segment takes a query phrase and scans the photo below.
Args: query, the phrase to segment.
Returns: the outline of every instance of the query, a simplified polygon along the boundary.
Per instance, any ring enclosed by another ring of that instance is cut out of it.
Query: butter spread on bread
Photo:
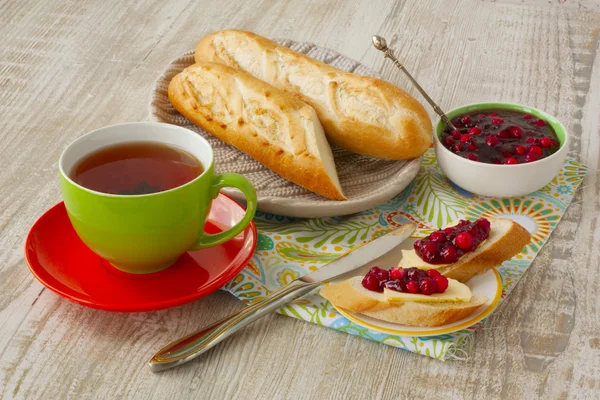
[[[384,288],[384,296],[389,303],[397,303],[409,301],[429,303],[452,302],[469,302],[473,296],[468,286],[453,279],[448,279],[448,288],[442,293],[436,293],[429,295],[401,292]]]
[[[237,30],[225,30],[207,35],[199,43],[195,52],[196,62],[207,61],[222,63],[242,70],[280,89],[293,94],[314,108],[326,132],[329,142],[352,152],[379,158],[398,160],[418,157],[428,149],[432,141],[432,127],[430,118],[422,105],[405,91],[383,80],[346,72],[291,50],[259,35]]]
[[[206,62],[198,62],[184,70],[173,78],[168,89],[168,95],[173,106],[193,123],[252,157],[281,176],[311,191],[331,199],[340,200],[346,199],[340,185],[331,150],[314,109],[293,96],[255,78],[246,72],[223,65]]]

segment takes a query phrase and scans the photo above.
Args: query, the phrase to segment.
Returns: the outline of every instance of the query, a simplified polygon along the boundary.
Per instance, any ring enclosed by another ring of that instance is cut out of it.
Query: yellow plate
[[[339,313],[351,321],[357,324],[372,330],[389,334],[408,336],[415,336],[424,337],[451,333],[471,326],[479,322],[486,317],[498,306],[502,293],[502,281],[500,275],[495,269],[491,269],[484,274],[476,276],[465,283],[471,290],[475,294],[486,296],[489,300],[473,313],[465,318],[450,324],[436,327],[416,327],[398,324],[380,320],[336,307]]]

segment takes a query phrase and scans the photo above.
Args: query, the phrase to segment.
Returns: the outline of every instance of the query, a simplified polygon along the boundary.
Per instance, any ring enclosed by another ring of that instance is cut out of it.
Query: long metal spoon
[[[457,130],[450,120],[440,107],[436,104],[413,77],[392,53],[391,49],[388,48],[386,40],[382,37],[378,35],[373,35],[372,41],[375,48],[383,52],[386,58],[392,60],[397,67],[399,69],[408,77],[418,90],[444,122],[448,126],[453,130]]]

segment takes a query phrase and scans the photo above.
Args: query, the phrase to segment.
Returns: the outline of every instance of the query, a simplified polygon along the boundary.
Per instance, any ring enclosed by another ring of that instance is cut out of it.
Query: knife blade
[[[322,284],[334,280],[343,275],[360,267],[392,250],[409,237],[416,228],[414,224],[408,223],[389,233],[363,245],[357,246],[351,251],[313,272],[295,280],[284,287],[270,294],[263,299],[240,310],[212,325],[170,343],[154,355],[148,362],[150,369],[154,372],[166,370],[185,363],[197,357],[238,330],[274,310],[310,292]]]

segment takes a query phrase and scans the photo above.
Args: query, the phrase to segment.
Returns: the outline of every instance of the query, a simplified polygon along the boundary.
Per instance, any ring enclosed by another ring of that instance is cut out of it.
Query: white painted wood
[[[51,398],[71,399],[153,398],[597,398],[600,390],[600,268],[599,171],[600,113],[599,2],[590,0],[476,1],[355,1],[329,0],[317,2],[262,0],[243,2],[232,0],[117,1],[69,0],[0,0],[0,347],[0,398]],[[145,120],[152,83],[169,60],[192,48],[204,33],[230,27],[252,30],[264,35],[310,41],[332,48],[373,67],[393,82],[416,93],[404,78],[370,46],[370,35],[383,34],[418,80],[444,108],[488,99],[521,102],[546,110],[560,118],[574,136],[570,153],[590,167],[588,178],[552,238],[509,299],[474,338],[468,362],[441,362],[274,314],[240,332],[197,362],[154,376],[144,363],[163,344],[241,307],[229,294],[219,292],[192,304],[160,312],[129,314],[103,312],[74,305],[46,290],[31,276],[23,259],[22,245],[29,227],[41,213],[60,199],[57,171],[58,156],[68,143],[87,131],[112,123]]]

